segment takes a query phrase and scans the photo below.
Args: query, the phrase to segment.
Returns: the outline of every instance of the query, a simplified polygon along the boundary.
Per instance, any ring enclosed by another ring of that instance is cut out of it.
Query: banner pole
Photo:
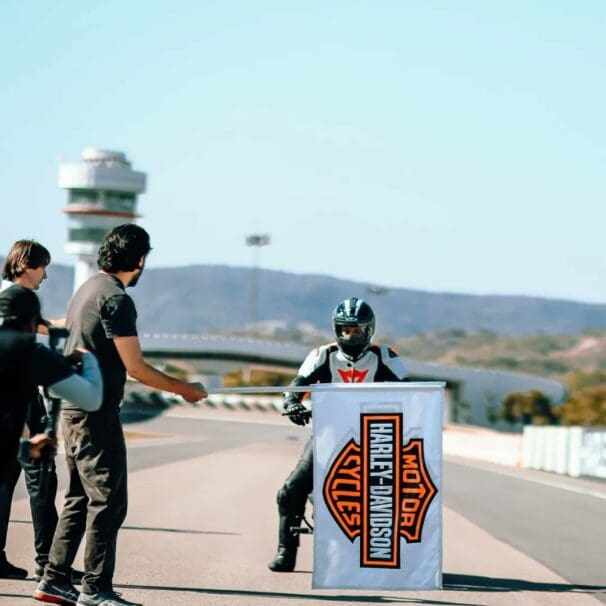
[[[380,383],[331,383],[317,384],[306,386],[269,386],[247,387],[230,387],[211,390],[207,391],[208,395],[247,394],[280,394],[286,392],[304,393],[307,392],[347,390],[351,389],[360,390],[386,390],[386,384],[389,389],[415,390],[424,389],[431,390],[442,389],[446,386],[444,382],[424,382]]]

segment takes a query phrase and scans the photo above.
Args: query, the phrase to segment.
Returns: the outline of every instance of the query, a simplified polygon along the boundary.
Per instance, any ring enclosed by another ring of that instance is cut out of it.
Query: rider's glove
[[[311,413],[304,405],[299,402],[294,402],[285,405],[286,414],[292,422],[298,425],[305,426],[309,421]]]

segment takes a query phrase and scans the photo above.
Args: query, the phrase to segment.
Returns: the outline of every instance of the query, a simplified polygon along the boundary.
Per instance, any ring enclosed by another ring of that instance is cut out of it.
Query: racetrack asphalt
[[[518,504],[521,508],[544,499],[535,524],[553,523],[545,517],[546,498],[563,504],[553,516],[561,516],[577,497],[554,488],[542,490],[528,480],[520,480],[463,460],[446,461],[444,474],[445,490],[444,525],[444,590],[421,592],[377,592],[373,590],[311,590],[312,538],[304,536],[295,573],[273,574],[265,566],[274,554],[277,531],[276,492],[296,461],[308,433],[280,417],[259,413],[236,414],[182,409],[147,422],[129,426],[129,515],[119,536],[116,587],[125,597],[149,605],[232,605],[365,604],[486,605],[588,605],[605,603],[606,575],[582,579],[579,572],[593,567],[593,562],[556,572],[559,566],[568,566],[566,558],[555,558],[549,563],[537,549],[551,549],[549,542],[537,546],[537,537],[527,537],[527,545],[507,534],[507,511],[513,510],[503,495],[522,492],[529,499]],[[7,552],[13,563],[32,569],[33,543],[28,501],[21,486],[13,507]],[[36,604],[30,597],[36,582],[0,580],[0,604]],[[594,540],[604,545],[604,527],[594,529]],[[491,506],[481,501],[480,494],[495,491]],[[594,501],[575,500],[573,507],[593,507]],[[606,511],[606,501],[595,499],[596,510]],[[514,530],[524,535],[525,526]],[[520,515],[516,505],[512,515]]]

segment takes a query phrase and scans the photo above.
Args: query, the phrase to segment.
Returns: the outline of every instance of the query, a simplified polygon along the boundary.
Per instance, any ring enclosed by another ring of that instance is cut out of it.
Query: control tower
[[[58,182],[59,187],[68,190],[68,206],[62,210],[68,215],[68,240],[65,248],[66,252],[77,256],[74,280],[74,291],[97,270],[96,262],[98,248],[109,231],[116,226],[125,223],[134,222],[136,218],[137,196],[146,190],[146,177],[145,173],[132,170],[130,163],[123,152],[88,149],[83,150],[81,162],[60,165]]]

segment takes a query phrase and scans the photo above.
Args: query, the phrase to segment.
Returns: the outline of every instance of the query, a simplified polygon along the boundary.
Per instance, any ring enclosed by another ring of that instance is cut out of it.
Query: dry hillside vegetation
[[[581,371],[590,372],[606,370],[606,331],[599,331],[588,333],[559,335],[543,334],[528,336],[502,336],[490,331],[467,331],[456,329],[420,334],[411,337],[395,339],[394,344],[402,356],[447,364],[528,372],[554,378],[563,379],[572,371]]]

